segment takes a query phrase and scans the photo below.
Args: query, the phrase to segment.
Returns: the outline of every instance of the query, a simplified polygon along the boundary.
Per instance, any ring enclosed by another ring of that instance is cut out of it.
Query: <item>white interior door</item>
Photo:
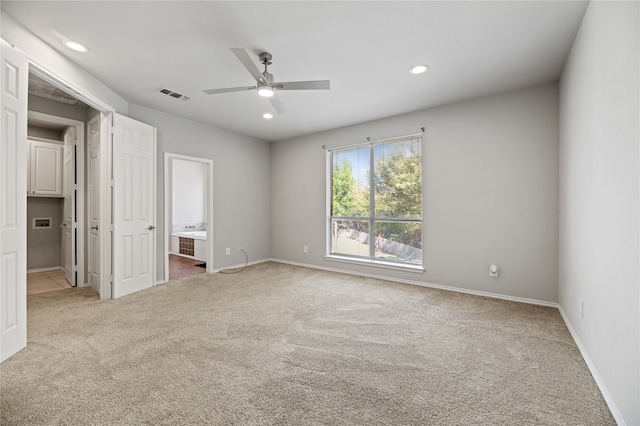
[[[76,187],[75,150],[76,138],[75,127],[68,127],[64,133],[63,174],[63,195],[64,199],[63,210],[63,221],[62,225],[63,231],[62,239],[63,243],[63,269],[67,280],[72,286],[76,286],[76,238],[77,226],[76,203]]]
[[[0,89],[1,93],[0,106],[1,113],[0,164],[0,343],[0,363],[26,346],[26,217],[26,213],[27,117],[28,60],[4,41],[0,41],[1,45],[0,74]]]
[[[88,284],[99,293],[101,293],[100,278],[100,235],[99,231],[100,211],[100,118],[98,115],[88,123],[88,155],[87,168],[88,181],[87,185],[88,205],[87,209],[88,223],[88,245],[87,249],[88,279]]]
[[[148,288],[155,284],[155,217],[156,147],[155,128],[121,115],[113,113],[113,270],[114,274],[113,289],[113,299]]]

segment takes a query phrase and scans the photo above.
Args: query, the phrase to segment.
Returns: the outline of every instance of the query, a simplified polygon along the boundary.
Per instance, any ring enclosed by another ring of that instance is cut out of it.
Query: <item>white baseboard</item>
[[[240,268],[245,266],[245,265],[246,264],[242,263],[240,264],[227,266],[222,268],[216,269],[213,270],[212,273],[218,273],[223,270],[235,269]],[[273,261],[273,259],[262,259],[260,260],[252,261],[247,263],[246,266],[248,266],[254,265],[271,261]]]
[[[479,291],[428,283],[413,280],[409,280],[378,275],[351,271],[334,268],[324,267],[316,265],[294,262],[278,259],[268,259],[276,262],[315,269],[366,277],[384,280],[386,281],[397,282],[424,287],[475,295],[480,296],[506,300],[530,304],[558,308],[558,303],[539,300]]]
[[[46,272],[51,271],[60,270],[63,268],[60,266],[55,266],[53,267],[38,268],[32,269],[27,269],[26,273],[31,273]]]
[[[578,348],[587,366],[606,402],[614,418],[618,425],[625,426],[626,424],[612,397],[611,396],[604,383],[595,366],[591,360],[589,355],[571,324],[568,317],[563,310],[561,305],[558,305],[558,309],[563,319],[565,324]]]

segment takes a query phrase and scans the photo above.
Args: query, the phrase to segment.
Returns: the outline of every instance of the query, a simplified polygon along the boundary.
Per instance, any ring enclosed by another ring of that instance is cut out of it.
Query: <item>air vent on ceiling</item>
[[[161,88],[158,92],[165,94],[174,98],[179,99],[185,101],[189,101],[191,98],[187,96],[181,94],[170,90],[165,88]]]

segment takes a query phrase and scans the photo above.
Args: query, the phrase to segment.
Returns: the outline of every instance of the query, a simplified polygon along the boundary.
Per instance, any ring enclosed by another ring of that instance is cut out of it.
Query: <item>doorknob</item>
[[[151,225],[148,227],[148,230],[154,230],[155,228],[155,226]]]
[[[98,226],[91,226],[90,229],[94,230],[98,230]]]

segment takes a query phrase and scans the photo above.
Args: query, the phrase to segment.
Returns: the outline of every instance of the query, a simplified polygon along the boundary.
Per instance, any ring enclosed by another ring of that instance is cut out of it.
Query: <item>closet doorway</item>
[[[164,247],[165,281],[205,272],[209,273],[213,272],[213,160],[168,153],[164,153],[164,184],[165,224]]]
[[[78,213],[84,205],[83,188],[84,165],[83,160],[84,122],[73,119],[31,110],[28,114],[27,165],[27,252],[28,294],[34,294],[83,285],[84,281],[84,249],[83,215]],[[43,103],[32,97],[29,105],[42,110],[45,105],[55,111],[55,102],[48,101]]]

